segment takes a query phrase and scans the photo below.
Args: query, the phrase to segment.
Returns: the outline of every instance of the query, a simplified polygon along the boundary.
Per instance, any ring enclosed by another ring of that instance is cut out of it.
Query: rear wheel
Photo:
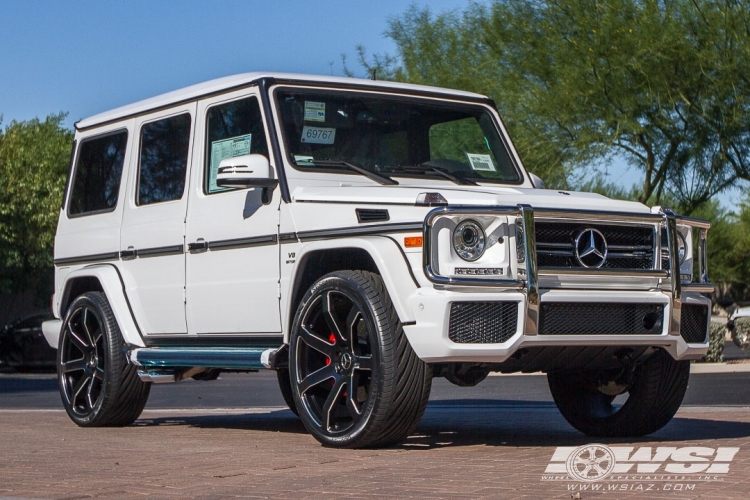
[[[127,364],[123,349],[125,344],[106,297],[102,292],[88,292],[75,299],[68,310],[60,335],[57,362],[58,382],[63,404],[70,418],[77,424],[85,427],[108,426],[126,426],[134,422],[141,413],[148,399],[151,384],[140,381],[134,366]]]
[[[431,369],[415,355],[409,344],[393,305],[379,276],[365,271],[340,271],[324,276],[313,285],[302,299],[293,323],[290,346],[290,367],[293,396],[301,419],[309,432],[326,446],[351,448],[385,446],[402,441],[415,429],[426,407],[431,385]]]
[[[560,371],[548,373],[549,386],[556,404],[564,418],[575,428],[588,435],[600,437],[624,437],[641,436],[655,432],[667,424],[677,412],[687,389],[690,366],[689,361],[676,361],[664,351],[660,350],[639,365],[626,381],[621,378],[612,381],[603,373]],[[627,400],[621,404],[616,404],[615,399],[618,394],[627,395]]]

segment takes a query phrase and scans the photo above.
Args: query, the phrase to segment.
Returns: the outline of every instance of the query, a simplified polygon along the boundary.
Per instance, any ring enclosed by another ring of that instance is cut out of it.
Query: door
[[[274,190],[270,203],[264,204],[261,199],[261,188],[241,189],[220,188],[216,184],[216,175],[220,161],[226,158],[248,154],[261,154],[269,157],[268,141],[257,89],[247,89],[230,94],[208,99],[199,103],[196,136],[201,138],[196,144],[194,155],[196,164],[192,178],[186,230],[188,249],[186,257],[187,330],[192,334],[255,334],[280,333],[278,217],[280,198],[279,189]]]
[[[137,153],[133,155],[127,202],[123,216],[121,234],[122,273],[131,307],[144,334],[187,334],[185,311],[185,249],[184,237],[188,192],[187,184],[190,168],[191,132],[194,127],[196,103],[136,119],[136,130],[138,134]]]

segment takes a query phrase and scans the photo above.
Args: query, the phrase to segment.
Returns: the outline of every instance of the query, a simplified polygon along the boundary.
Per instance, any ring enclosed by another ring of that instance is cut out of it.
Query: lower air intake
[[[681,309],[681,313],[680,334],[687,343],[704,343],[706,339],[708,319],[708,306],[700,304],[682,304]]]
[[[581,335],[662,334],[664,306],[659,304],[605,303],[541,303],[541,309],[539,331],[539,335]]]
[[[488,344],[504,342],[511,338],[516,331],[517,327],[518,302],[496,302],[455,302],[451,305],[449,329],[449,339],[456,343]]]

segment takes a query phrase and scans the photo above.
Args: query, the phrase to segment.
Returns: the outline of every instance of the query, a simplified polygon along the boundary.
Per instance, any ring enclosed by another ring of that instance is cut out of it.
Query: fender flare
[[[409,305],[408,298],[418,290],[419,286],[416,281],[406,257],[396,241],[386,236],[366,236],[354,238],[341,238],[326,240],[321,240],[305,243],[297,253],[296,264],[289,281],[290,287],[287,295],[285,321],[290,321],[296,311],[292,310],[294,298],[294,288],[298,274],[303,267],[299,264],[304,262],[307,255],[317,251],[326,250],[334,250],[346,248],[355,248],[363,250],[369,254],[378,270],[401,322],[406,323],[412,323],[416,319],[414,313]],[[285,333],[285,341],[288,341],[291,326],[289,322],[284,329]]]
[[[73,271],[66,275],[65,280],[61,288],[62,292],[59,311],[60,317],[64,319],[64,312],[62,306],[71,302],[76,297],[69,297],[71,282],[78,278],[93,278],[97,280],[108,300],[124,340],[129,345],[145,347],[140,331],[135,320],[125,292],[123,283],[118,270],[115,266],[108,264],[97,264]],[[57,345],[57,339],[48,338],[51,345],[53,339]]]

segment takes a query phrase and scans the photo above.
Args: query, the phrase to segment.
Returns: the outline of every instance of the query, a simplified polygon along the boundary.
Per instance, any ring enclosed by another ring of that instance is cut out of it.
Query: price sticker
[[[313,127],[309,126],[304,126],[302,132],[301,143],[326,144],[334,144],[336,129],[334,128]]]

